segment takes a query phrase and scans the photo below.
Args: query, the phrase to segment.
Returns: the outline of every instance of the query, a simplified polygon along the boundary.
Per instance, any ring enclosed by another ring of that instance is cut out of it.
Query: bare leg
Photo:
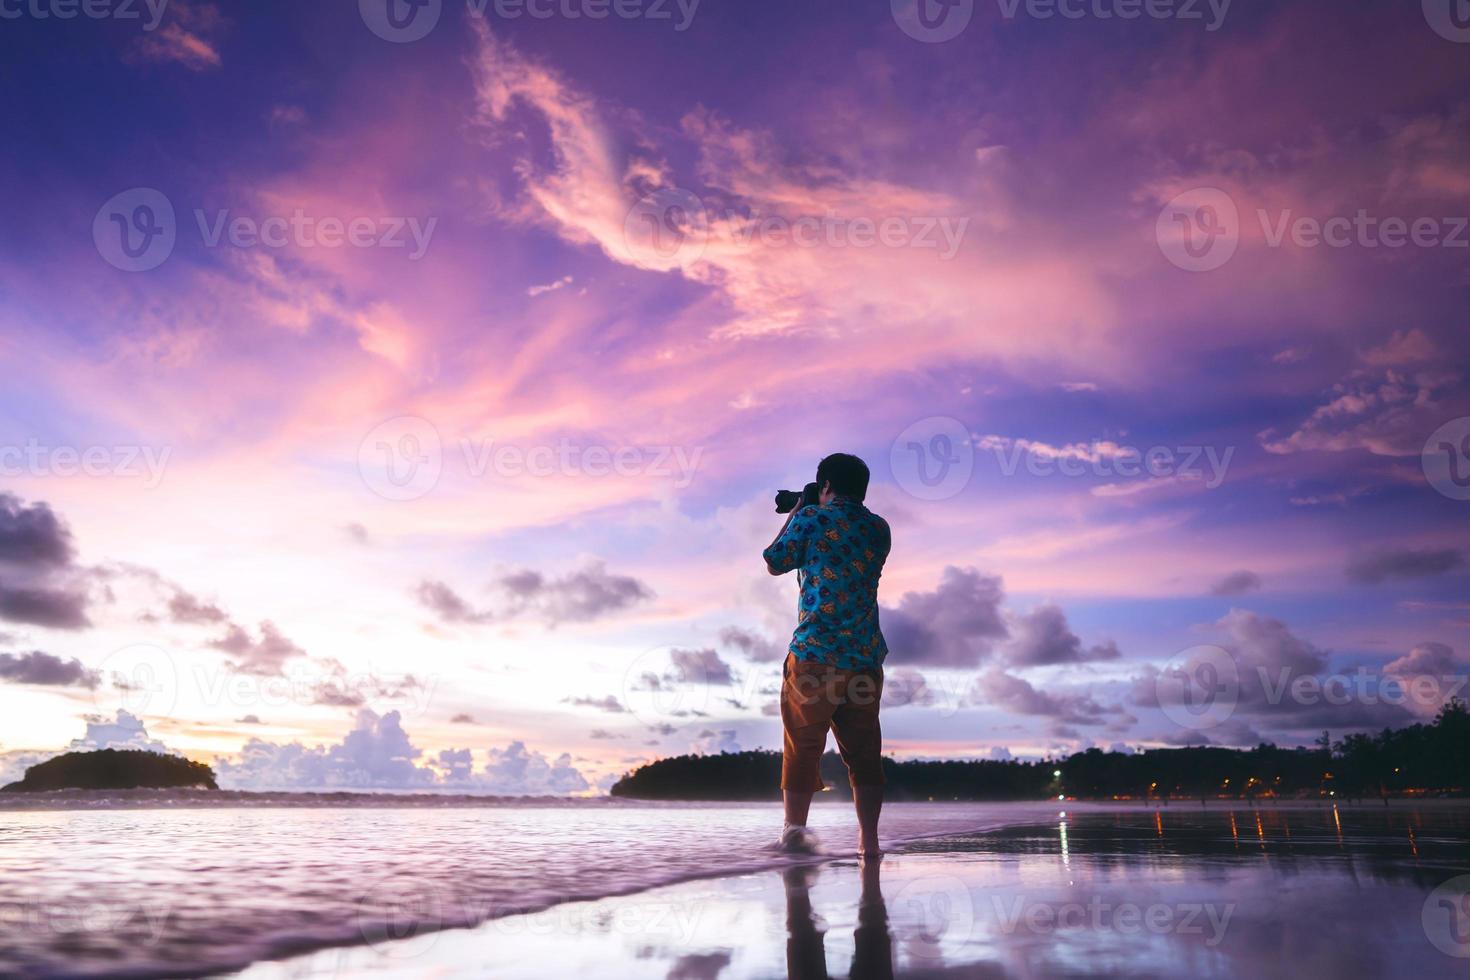
[[[878,826],[884,795],[884,787],[880,785],[853,787],[854,802],[860,829],[860,841],[859,852],[863,857],[877,856],[881,853],[878,840]]]
[[[786,790],[782,792],[785,814],[785,821],[788,825],[805,827],[807,823],[809,810],[815,793]]]

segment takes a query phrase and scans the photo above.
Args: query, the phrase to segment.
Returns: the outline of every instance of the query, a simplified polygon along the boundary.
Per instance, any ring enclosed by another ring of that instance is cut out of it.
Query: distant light
[[[1059,778],[1063,775],[1060,769],[1054,769],[1053,774],[1054,778]]]
[[[1059,817],[1064,819],[1067,815],[1066,811],[1062,811],[1059,813]]]
[[[1063,794],[1059,794],[1057,798],[1059,801],[1064,800],[1065,800],[1065,795]]]

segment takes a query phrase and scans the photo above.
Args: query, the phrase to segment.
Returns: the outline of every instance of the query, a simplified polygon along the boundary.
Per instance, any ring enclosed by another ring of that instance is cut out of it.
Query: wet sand
[[[494,920],[472,929],[383,935],[368,945],[257,965],[244,977],[665,977],[685,980],[786,977],[1075,977],[1079,976],[1349,978],[1449,976],[1470,970],[1470,809],[1460,804],[1396,804],[1392,806],[1236,805],[1081,810],[1000,830],[911,843],[874,866],[843,859],[687,883]]]

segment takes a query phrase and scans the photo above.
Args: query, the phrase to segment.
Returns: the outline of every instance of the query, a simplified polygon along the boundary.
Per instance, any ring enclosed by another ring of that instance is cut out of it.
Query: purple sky
[[[758,554],[778,527],[771,492],[804,484],[825,452],[856,451],[873,466],[870,505],[890,521],[896,542],[880,592],[890,646],[887,742],[900,757],[1038,755],[1094,746],[1290,743],[1426,718],[1463,683],[1470,658],[1470,323],[1470,37],[1443,3],[1017,3],[545,2],[143,3],[64,18],[62,0],[0,3],[0,66],[9,132],[0,179],[0,769],[73,745],[152,744],[217,760],[234,786],[460,786],[507,792],[582,792],[661,754],[779,746],[772,691],[794,616],[795,581],[767,577]],[[1214,678],[1235,678],[1220,718],[1181,705],[1178,678]]]

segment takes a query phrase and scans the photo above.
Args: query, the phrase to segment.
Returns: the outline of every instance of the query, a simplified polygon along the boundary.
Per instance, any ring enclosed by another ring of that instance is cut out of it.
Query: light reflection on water
[[[1450,976],[1467,963],[1438,949],[1428,933],[1436,886],[1470,869],[1465,809],[1232,808],[1102,811],[1069,805],[1067,816],[911,845],[876,869],[842,861],[819,869],[692,882],[621,898],[564,906],[554,915],[517,917],[374,950],[330,951],[249,971],[248,980],[300,980],[328,976],[540,977],[553,976],[824,980],[829,977],[1049,978],[1087,976],[1349,978]]]
[[[759,849],[776,837],[780,808],[770,805],[645,805],[590,801],[584,805],[377,806],[247,807],[175,808],[167,797],[144,809],[0,810],[0,975],[48,973],[173,972],[187,976],[325,944],[358,944],[416,921],[436,927],[461,926],[570,899],[617,894],[699,876],[771,866],[774,860]],[[884,816],[887,837],[993,826],[1049,807],[899,804]],[[825,804],[814,809],[813,824],[835,849],[855,847],[848,808]]]
[[[1470,814],[1462,804],[1374,807],[1090,806],[1068,802],[1064,818],[1055,805],[899,804],[884,812],[887,839],[948,832],[946,837],[912,841],[885,862],[877,891],[848,863],[825,868],[804,886],[771,871],[645,890],[663,883],[772,866],[761,851],[779,814],[773,806],[592,806],[420,809],[342,808],[0,812],[0,973],[196,973],[331,944],[359,947],[257,968],[258,976],[374,975],[787,977],[788,953],[846,976],[858,948],[871,951],[879,905],[897,975],[1030,976],[1090,975],[1317,976],[1325,969],[1347,977],[1434,975],[1465,965],[1432,947],[1419,920],[1430,890],[1470,868]],[[1123,905],[1179,917],[1196,905],[1230,917],[1217,942],[1187,930],[1132,929],[1116,919]],[[819,806],[813,821],[832,845],[850,847],[851,813],[841,806]],[[824,928],[800,928],[801,887]],[[556,901],[635,892],[636,896],[581,902],[527,915]],[[1047,923],[1060,910],[1083,919]],[[475,930],[435,932],[495,919]],[[683,924],[666,936],[653,923]]]

